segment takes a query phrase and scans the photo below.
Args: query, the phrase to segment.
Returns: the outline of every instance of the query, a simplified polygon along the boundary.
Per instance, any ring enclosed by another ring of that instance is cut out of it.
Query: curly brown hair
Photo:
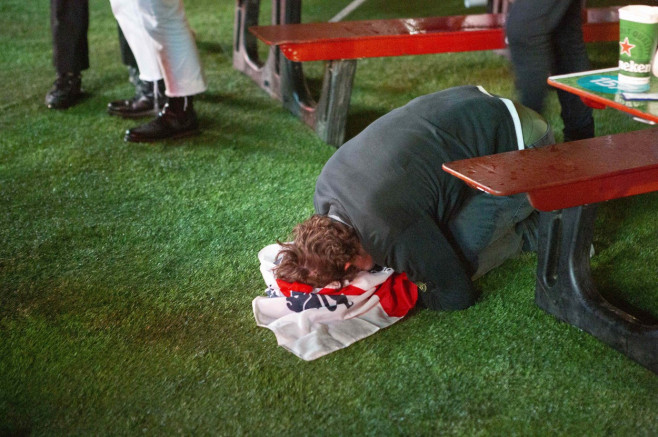
[[[280,262],[274,270],[275,277],[290,282],[298,282],[310,285],[317,288],[325,286],[337,280],[342,284],[348,280],[352,280],[360,270],[354,266],[345,269],[346,264],[354,259],[359,253],[361,245],[354,229],[344,224],[323,215],[314,215],[293,228],[294,239],[292,243],[279,243],[282,247],[279,253]]]

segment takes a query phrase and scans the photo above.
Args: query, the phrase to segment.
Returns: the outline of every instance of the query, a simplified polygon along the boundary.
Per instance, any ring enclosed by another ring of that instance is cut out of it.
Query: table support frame
[[[608,302],[597,290],[591,275],[590,255],[596,212],[596,204],[575,207],[557,211],[540,213],[538,260],[535,302],[542,309],[558,318],[583,330],[658,374],[658,325],[648,323]]]
[[[301,63],[291,61],[284,57],[277,47],[270,47],[266,60],[262,61],[258,56],[257,38],[248,31],[248,27],[258,25],[260,10],[260,0],[236,0],[234,31],[233,64],[235,69],[244,73],[272,97],[281,101],[284,107],[314,130],[321,140],[336,147],[342,145],[345,139],[346,122],[357,64],[357,60],[338,60],[325,62],[323,82],[319,97],[316,101],[309,90]],[[271,25],[301,23],[301,0],[272,0]]]

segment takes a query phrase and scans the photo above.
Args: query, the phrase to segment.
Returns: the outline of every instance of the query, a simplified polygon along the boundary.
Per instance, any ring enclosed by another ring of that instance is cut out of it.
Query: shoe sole
[[[69,102],[65,104],[46,104],[47,108],[49,109],[60,110],[64,110],[76,105],[76,104],[80,102],[81,99],[76,99],[75,101]]]
[[[152,143],[156,142],[193,136],[200,133],[200,129],[197,129],[178,133],[170,136],[158,138],[151,138],[137,137],[127,134],[123,137],[125,142],[142,143]]]
[[[108,108],[108,114],[112,116],[116,116],[127,119],[132,119],[149,117],[153,117],[159,115],[159,111],[152,110],[140,112],[126,113],[118,111],[113,111]]]
[[[64,110],[76,105],[87,97],[86,93],[82,92],[77,95],[71,100],[62,104],[58,104],[50,103],[45,102],[48,109],[60,110]]]

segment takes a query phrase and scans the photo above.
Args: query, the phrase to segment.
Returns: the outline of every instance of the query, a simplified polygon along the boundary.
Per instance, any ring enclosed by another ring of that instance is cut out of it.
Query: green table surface
[[[587,104],[595,108],[602,109],[606,107],[611,107],[629,114],[639,121],[651,124],[658,123],[658,100],[625,100],[617,86],[618,67],[549,77],[548,82],[551,86],[579,95]],[[646,94],[658,93],[658,78],[652,76],[649,90]]]

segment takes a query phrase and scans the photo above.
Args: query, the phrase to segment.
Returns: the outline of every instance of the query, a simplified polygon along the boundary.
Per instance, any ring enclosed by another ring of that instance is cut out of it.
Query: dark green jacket
[[[472,85],[445,90],[418,98],[378,119],[358,135],[343,145],[327,162],[317,180],[314,201],[316,213],[334,216],[354,227],[364,248],[378,264],[390,267],[399,272],[406,272],[412,281],[426,283],[427,293],[421,293],[424,304],[435,309],[461,309],[474,304],[476,292],[470,279],[472,272],[451,240],[446,224],[465,198],[474,193],[464,183],[443,171],[440,166],[445,162],[513,150],[517,147],[514,125],[508,109],[500,99],[488,95]]]

